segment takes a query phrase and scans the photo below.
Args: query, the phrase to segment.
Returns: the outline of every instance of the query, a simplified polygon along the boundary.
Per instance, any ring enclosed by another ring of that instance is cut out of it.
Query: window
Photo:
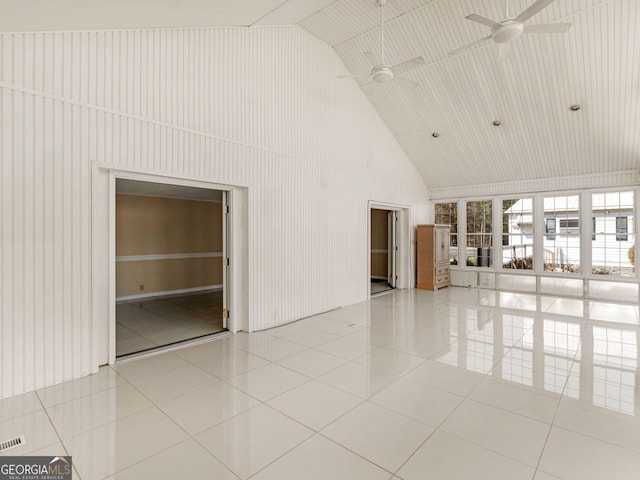
[[[533,269],[533,246],[534,242],[533,231],[533,203],[531,198],[516,199],[506,199],[502,201],[502,224],[503,228],[502,241],[502,267],[506,269]]]
[[[579,219],[560,219],[559,224],[559,234],[579,234]]]
[[[458,261],[458,257],[457,208],[457,202],[453,202],[449,203],[435,203],[435,223],[437,224],[450,225],[450,264],[457,265]]]
[[[635,272],[635,266],[634,204],[634,191],[623,191],[592,194],[592,215],[596,220],[594,233],[592,237],[592,273],[599,275],[620,276],[633,276]]]
[[[556,228],[556,219],[554,218],[546,218],[545,221],[545,233],[548,233],[547,239],[553,240],[555,238]]]
[[[616,217],[616,241],[628,241],[627,217]]]
[[[469,266],[488,267],[492,265],[492,200],[485,200],[483,201],[467,201],[466,206],[467,221],[466,238],[467,242],[466,263]]]
[[[579,195],[574,195],[545,197],[544,198],[545,237],[543,246],[544,262],[544,270],[550,272],[558,272],[579,273],[581,269],[580,262],[580,227],[579,218],[580,214]]]

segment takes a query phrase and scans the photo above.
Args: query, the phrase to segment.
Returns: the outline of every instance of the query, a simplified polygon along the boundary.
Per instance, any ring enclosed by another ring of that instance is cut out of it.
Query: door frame
[[[243,258],[246,254],[247,188],[171,176],[166,176],[139,171],[97,166],[94,170],[93,183],[95,188],[93,199],[95,210],[92,228],[92,265],[93,277],[92,286],[93,308],[92,337],[94,370],[106,363],[113,365],[116,360],[116,238],[115,234],[116,216],[116,179],[125,179],[223,191],[229,206],[229,212],[227,216],[225,254],[230,261],[224,273],[226,302],[231,313],[227,326],[228,332],[235,333],[244,328],[242,317],[246,317],[248,297],[242,286],[247,283],[246,272],[246,262]],[[233,215],[237,207],[237,215]]]
[[[412,288],[411,262],[413,257],[411,248],[410,223],[410,207],[406,205],[369,200],[367,207],[367,247],[366,251],[367,257],[367,298],[371,298],[371,209],[377,209],[396,212],[397,217],[396,240],[396,245],[398,249],[396,253],[396,266],[397,278],[396,289],[401,289]]]

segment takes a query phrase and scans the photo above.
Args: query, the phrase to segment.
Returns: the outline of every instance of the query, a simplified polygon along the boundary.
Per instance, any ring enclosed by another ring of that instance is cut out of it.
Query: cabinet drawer
[[[435,274],[437,275],[441,275],[445,274],[448,275],[449,273],[449,265],[443,265],[439,266],[436,266],[435,269]]]
[[[448,273],[444,274],[435,276],[435,286],[436,288],[440,286],[448,286],[449,284],[449,279],[450,277]]]

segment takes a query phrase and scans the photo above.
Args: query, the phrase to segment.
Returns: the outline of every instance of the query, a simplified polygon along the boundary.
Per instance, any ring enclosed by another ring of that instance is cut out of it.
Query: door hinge
[[[230,318],[230,310],[226,309],[223,309],[223,318],[227,319]]]
[[[226,213],[229,214],[230,212],[230,208],[228,204],[226,207]]]
[[[229,266],[230,264],[230,260],[228,257],[226,260],[226,265]]]

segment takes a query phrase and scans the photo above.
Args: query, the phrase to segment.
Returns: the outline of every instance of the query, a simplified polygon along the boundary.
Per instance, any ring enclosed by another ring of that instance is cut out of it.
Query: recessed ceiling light
[[[437,138],[438,138],[440,134],[437,132],[433,132],[432,135],[432,137]]]
[[[577,111],[581,109],[581,105],[577,104],[573,104],[575,105],[571,105],[570,108],[571,111]]]
[[[495,120],[493,123],[494,126],[500,126],[502,122],[498,120]]]

